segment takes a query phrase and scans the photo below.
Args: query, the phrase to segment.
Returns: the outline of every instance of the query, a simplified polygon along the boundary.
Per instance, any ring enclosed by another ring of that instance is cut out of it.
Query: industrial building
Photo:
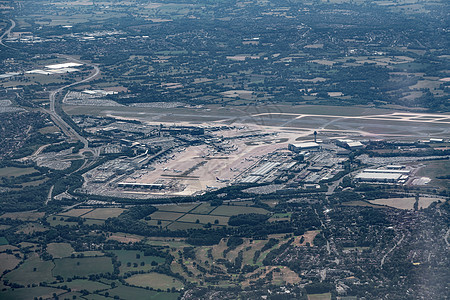
[[[336,145],[337,145],[344,148],[352,150],[359,149],[363,148],[364,146],[361,142],[348,139],[339,139],[336,141]]]
[[[127,188],[131,188],[150,189],[160,189],[164,188],[164,185],[162,184],[158,184],[154,183],[152,184],[144,183],[140,183],[134,182],[136,183],[123,182],[119,182],[118,185],[120,187]]]
[[[365,169],[360,173],[355,176],[355,180],[360,181],[367,182],[390,183],[405,183],[408,178],[410,171],[406,169],[402,170],[397,168],[401,166],[394,166],[394,168],[384,169]]]
[[[170,134],[171,135],[181,135],[185,134],[196,135],[202,135],[205,133],[204,128],[200,127],[188,126],[173,126],[166,128],[162,126],[160,126],[160,132],[166,132]]]
[[[307,150],[318,150],[320,149],[320,145],[318,143],[314,142],[302,142],[304,143],[288,144],[288,150],[289,150],[296,153]]]

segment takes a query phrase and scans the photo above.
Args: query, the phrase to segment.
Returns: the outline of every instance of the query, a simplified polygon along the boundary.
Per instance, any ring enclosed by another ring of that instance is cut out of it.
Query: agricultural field
[[[31,234],[37,232],[44,232],[48,230],[49,230],[49,228],[38,223],[34,223],[30,222],[26,224],[21,226],[17,229],[16,233]]]
[[[145,256],[144,253],[145,252],[133,250],[115,250],[110,252],[117,256],[117,260],[121,262],[119,269],[121,274],[131,271],[143,271],[147,272],[153,269],[158,265],[164,263],[165,259],[160,257],[154,256]]]
[[[191,204],[186,204],[170,205],[166,205],[154,206],[158,208],[158,210],[169,212],[170,211],[184,213],[191,211],[191,210],[199,205],[198,203],[195,203]]]
[[[25,300],[37,298],[49,299],[49,298],[53,297],[53,293],[54,294],[58,295],[66,291],[60,289],[49,287],[34,287],[30,288],[16,289],[12,289],[5,291],[0,291],[0,299],[7,300]]]
[[[45,214],[44,212],[30,211],[26,211],[22,212],[18,212],[4,213],[4,214],[0,216],[0,218],[7,218],[19,220],[24,221],[35,221],[44,216]]]
[[[69,282],[65,282],[65,286],[66,285],[74,291],[86,290],[90,292],[92,292],[100,290],[105,290],[110,288],[110,286],[100,282],[87,280],[80,279],[76,279]]]
[[[151,220],[146,222],[150,225],[157,226],[161,226],[170,230],[184,230],[194,228],[203,228],[203,226],[209,224],[215,227],[220,226],[228,226],[229,217],[240,214],[248,214],[252,213],[261,214],[269,214],[267,210],[261,208],[248,206],[246,206],[253,203],[251,202],[234,202],[230,205],[212,206],[208,203],[196,204],[189,206],[190,210],[186,208],[182,208],[183,212],[179,212],[179,205],[170,205],[158,206],[158,210],[150,215]]]
[[[86,276],[94,274],[105,273],[109,272],[112,273],[113,267],[111,262],[111,258],[107,257],[85,257],[83,258],[63,258],[54,260],[55,266],[52,272],[54,276],[61,276],[64,278],[70,278],[74,276]]]
[[[46,218],[46,220],[52,227],[60,225],[61,226],[73,226],[78,224],[78,222],[72,221],[71,221],[70,217],[65,217],[54,215],[55,216],[50,216]]]
[[[195,223],[206,224],[211,223],[209,224],[220,225],[227,225],[229,218],[227,217],[211,215],[190,214],[186,214],[181,218],[177,220],[180,222]]]
[[[94,208],[96,209],[88,208],[82,208],[78,209],[77,208],[65,211],[52,216],[47,217],[47,221],[49,222],[51,226],[59,226],[57,225],[66,226],[64,225],[72,226],[78,224],[75,218],[81,218],[86,225],[99,225],[103,224],[106,219],[116,217],[122,213],[126,209],[118,208]]]
[[[331,300],[331,294],[329,293],[326,293],[322,294],[308,294],[308,300]]]
[[[170,224],[169,224],[166,228],[170,230],[184,230],[195,229],[199,229],[203,228],[203,225],[195,223],[188,223],[178,222],[174,222]]]
[[[7,239],[5,237],[1,236],[0,237],[0,246],[8,245],[9,243]]]
[[[135,286],[144,287],[150,287],[154,289],[158,289],[165,290],[174,288],[178,290],[182,289],[184,286],[182,282],[177,279],[163,274],[157,273],[149,273],[143,274],[134,275],[126,279],[125,281],[130,284]]]
[[[125,209],[119,208],[97,208],[92,211],[87,213],[88,214],[83,215],[83,218],[89,219],[93,219],[106,220],[106,219],[119,216],[124,210]]]
[[[265,214],[269,213],[268,211],[262,208],[254,207],[235,207],[231,205],[230,206],[226,205],[222,205],[213,210],[210,214],[212,215],[225,216],[231,216],[239,214],[248,214],[252,213],[261,214]]]
[[[140,241],[144,239],[144,237],[142,236],[130,234],[120,233],[113,233],[108,235],[108,240],[114,240],[118,241],[122,243],[135,243]]]
[[[172,293],[164,292],[152,291],[142,288],[132,287],[121,285],[113,289],[108,290],[109,297],[113,297],[117,296],[121,299],[138,299],[171,300],[177,300],[179,296],[179,293]],[[106,295],[103,291],[100,295]]]
[[[37,172],[39,171],[33,168],[27,168],[7,167],[3,167],[5,168],[0,168],[0,177],[15,177],[31,174]]]
[[[35,255],[33,256],[27,259],[19,268],[12,271],[7,274],[3,277],[11,282],[23,285],[33,284],[33,283],[37,284],[41,282],[50,282],[54,280],[52,273],[52,269],[55,267],[52,261],[44,261]]]
[[[93,209],[88,208],[84,208],[82,209],[71,209],[71,210],[60,213],[58,215],[62,216],[73,217],[80,217],[92,211]]]
[[[71,256],[72,253],[74,253],[74,250],[69,243],[49,243],[47,246],[47,252],[54,258],[62,258]]]
[[[15,256],[10,254],[4,253],[0,253],[0,274],[4,274],[2,273],[7,270],[12,270],[19,264],[21,260]]]
[[[409,197],[405,198],[399,198],[379,199],[368,201],[371,203],[377,205],[383,205],[400,209],[404,209],[413,210],[414,208],[414,204],[417,200],[413,197]],[[427,208],[432,203],[438,201],[442,201],[442,199],[438,198],[433,198],[421,197],[419,198],[418,207],[419,209],[423,208]]]
[[[417,174],[419,176],[427,177],[431,179],[430,183],[428,185],[432,186],[439,187],[446,189],[450,188],[450,181],[448,178],[450,175],[450,160],[440,160],[438,161],[429,161],[422,163],[425,165],[421,168],[420,168]]]

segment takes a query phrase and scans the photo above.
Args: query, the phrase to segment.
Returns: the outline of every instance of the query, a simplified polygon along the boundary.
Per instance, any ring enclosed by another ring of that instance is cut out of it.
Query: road
[[[72,86],[87,82],[95,78],[100,74],[100,70],[97,66],[74,58],[66,55],[57,54],[58,57],[61,57],[73,62],[81,63],[88,66],[90,66],[95,69],[88,77],[84,79],[70,84],[59,88],[55,90],[50,92],[49,96],[50,106],[50,110],[44,110],[51,115],[50,116],[55,123],[55,124],[59,126],[64,133],[70,138],[81,141],[84,145],[84,149],[88,149],[88,141],[74,130],[70,125],[65,122],[55,109],[56,97],[63,90]],[[3,39],[10,34],[13,29],[15,28],[16,24],[14,20],[10,19],[11,25],[0,37],[0,45],[8,48],[15,49],[3,43]]]
[[[11,19],[10,18],[11,25],[0,37],[0,45],[1,45],[8,48],[12,49],[16,49],[14,48],[4,44],[3,41],[4,37],[9,35],[11,31],[16,25],[15,21]]]
[[[53,200],[52,199],[52,195],[54,187],[54,185],[52,185],[49,191],[47,198],[46,202],[45,200],[45,205],[47,205],[49,201]]]
[[[450,235],[450,229],[448,229],[445,235],[444,239],[445,243],[446,241],[447,247],[450,247],[450,243],[449,243],[448,239]]]
[[[394,250],[395,250],[396,247],[398,247],[405,237],[405,234],[403,234],[400,240],[385,254],[382,259],[380,265],[380,267],[383,267],[385,260],[390,253]]]
[[[56,96],[63,90],[72,86],[87,82],[97,77],[100,73],[100,69],[95,65],[81,61],[72,57],[64,55],[57,55],[67,59],[73,62],[81,63],[90,66],[94,68],[94,70],[88,77],[84,79],[70,84],[59,88],[53,91],[51,91],[49,95],[50,109],[46,110],[50,115],[52,119],[59,128],[70,138],[81,141],[84,145],[84,149],[88,149],[88,141],[78,133],[66,122],[63,119],[58,113],[55,108],[56,104]]]

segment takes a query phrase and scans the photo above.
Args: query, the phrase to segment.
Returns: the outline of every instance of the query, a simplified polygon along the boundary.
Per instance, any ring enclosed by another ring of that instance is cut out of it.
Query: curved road
[[[87,149],[88,147],[88,141],[74,130],[70,125],[65,122],[55,109],[56,95],[66,88],[86,82],[90,81],[96,77],[100,74],[100,69],[95,65],[81,61],[72,57],[64,55],[58,55],[59,57],[63,57],[71,61],[84,64],[90,66],[94,68],[94,72],[84,79],[65,86],[61,87],[56,90],[50,92],[49,97],[50,105],[50,109],[45,111],[50,114],[52,119],[63,131],[68,137],[81,141],[84,145],[84,148]]]
[[[4,37],[9,35],[11,31],[16,25],[15,21],[11,19],[9,21],[11,22],[11,26],[0,36],[0,45],[1,45],[8,48],[12,49],[16,49],[14,48],[4,44],[3,41]]]

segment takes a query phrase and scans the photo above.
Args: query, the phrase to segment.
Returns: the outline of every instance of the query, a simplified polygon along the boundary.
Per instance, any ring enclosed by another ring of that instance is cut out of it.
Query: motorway
[[[4,44],[3,41],[4,37],[9,35],[11,31],[16,25],[15,21],[11,19],[10,18],[11,25],[0,37],[0,45],[1,45],[8,48],[13,49],[15,49],[9,46]]]
[[[81,80],[59,88],[50,92],[49,94],[50,110],[43,110],[48,113],[54,122],[67,136],[73,140],[81,141],[84,145],[84,149],[88,149],[88,141],[83,137],[79,134],[68,124],[63,119],[57,112],[55,108],[56,102],[56,96],[62,91],[67,88],[83,83],[87,82],[97,77],[100,73],[100,69],[96,65],[85,62],[66,55],[56,54],[59,57],[64,58],[72,62],[80,63],[89,66],[95,70],[86,78]],[[8,48],[15,49],[3,43],[3,39],[10,34],[13,29],[15,28],[16,24],[14,20],[10,19],[11,25],[0,37],[0,45]]]
[[[59,128],[70,138],[74,140],[78,140],[84,144],[84,149],[88,149],[88,141],[77,132],[66,122],[63,119],[57,112],[55,109],[56,103],[56,96],[63,90],[72,86],[87,82],[97,77],[100,73],[100,69],[95,65],[81,61],[69,56],[63,55],[58,55],[58,57],[62,57],[67,59],[73,62],[81,63],[90,66],[94,68],[94,72],[84,79],[62,87],[50,92],[49,95],[50,109],[45,111],[50,114],[52,119]]]

